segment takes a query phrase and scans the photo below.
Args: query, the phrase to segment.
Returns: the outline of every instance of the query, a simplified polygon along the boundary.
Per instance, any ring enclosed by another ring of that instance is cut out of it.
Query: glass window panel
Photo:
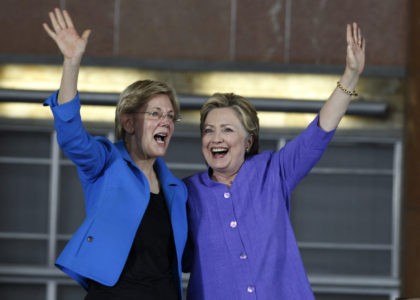
[[[0,156],[20,157],[43,158],[48,158],[50,155],[50,146],[51,134],[49,133],[34,132],[24,131],[10,131],[0,130]]]
[[[366,143],[354,143],[332,142],[329,146],[321,159],[317,164],[316,167],[343,168],[379,169],[380,170],[392,170],[393,166],[394,144]]]
[[[57,290],[57,299],[60,300],[67,300],[82,299],[86,296],[86,292],[81,286],[74,284],[76,285],[58,285]]]
[[[310,249],[300,249],[303,261],[308,274],[313,275],[350,275],[373,276],[390,276],[391,262],[389,251],[347,250]]]
[[[175,176],[181,179],[182,179],[189,176],[202,171],[199,171],[197,170],[178,169],[175,169],[171,170]],[[204,169],[202,170],[203,171],[207,170],[206,169],[205,165],[203,165]]]
[[[386,244],[391,243],[392,211],[392,176],[368,176],[311,174],[303,180],[292,195],[291,210],[291,216],[298,241],[313,242],[364,243],[373,243]]]
[[[49,167],[37,165],[22,165],[2,164],[0,167],[0,178],[1,182],[0,197],[0,231],[8,231],[42,233],[47,231],[48,221],[49,189]]]
[[[165,157],[165,161],[168,162],[183,163],[181,162],[192,163],[204,163],[204,161],[201,152],[201,141],[199,137],[188,137],[174,136],[171,140],[170,145],[166,153]]]
[[[0,283],[0,299],[7,300],[20,300],[24,299],[39,300],[46,300],[46,286],[39,284],[28,284],[6,283]]]
[[[8,265],[15,264],[22,265],[26,264],[33,265],[45,265],[47,262],[47,242],[43,240],[28,240],[6,239],[0,239],[0,264]],[[1,296],[0,299],[4,299]]]
[[[277,150],[278,146],[278,140],[273,140],[260,138],[259,144],[260,152],[262,152],[266,150],[271,150],[269,151]]]
[[[59,207],[58,228],[59,234],[72,234],[82,222],[85,216],[84,199],[84,193],[78,176],[76,167],[73,165],[69,165],[60,167],[61,172],[60,185]]]
[[[59,255],[62,251],[66,245],[68,241],[67,239],[65,240],[59,240],[57,243],[57,255]]]

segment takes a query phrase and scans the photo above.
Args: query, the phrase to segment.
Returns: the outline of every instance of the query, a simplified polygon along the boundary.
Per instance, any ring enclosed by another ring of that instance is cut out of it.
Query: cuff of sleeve
[[[59,91],[56,91],[49,97],[44,101],[43,105],[46,106],[50,106],[51,109],[55,118],[58,118],[66,122],[72,119],[79,114],[80,110],[80,104],[79,93],[77,93],[75,97],[70,101],[62,104],[58,104],[58,99],[57,101]]]
[[[312,134],[312,135],[317,137],[317,138],[313,140],[320,142],[321,144],[328,143],[330,142],[334,135],[336,131],[336,129],[329,131],[328,132],[322,129],[319,125],[319,115],[317,115],[315,119],[312,121],[308,127],[308,129]]]

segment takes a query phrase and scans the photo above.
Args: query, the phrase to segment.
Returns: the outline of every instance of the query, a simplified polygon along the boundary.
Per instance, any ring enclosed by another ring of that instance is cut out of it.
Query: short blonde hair
[[[130,85],[121,93],[116,107],[115,116],[115,136],[116,140],[123,139],[125,138],[125,131],[121,123],[121,118],[123,114],[136,112],[145,105],[155,96],[163,94],[168,96],[172,104],[176,118],[180,113],[180,106],[174,89],[165,83],[163,82],[151,80],[141,80],[135,82]]]
[[[245,156],[257,154],[259,151],[259,121],[256,110],[252,104],[248,100],[241,96],[237,95],[233,93],[215,93],[204,103],[201,109],[200,114],[200,128],[201,134],[203,134],[204,126],[205,121],[209,112],[217,108],[232,108],[236,113],[241,123],[249,135],[253,135],[253,141],[250,149]]]

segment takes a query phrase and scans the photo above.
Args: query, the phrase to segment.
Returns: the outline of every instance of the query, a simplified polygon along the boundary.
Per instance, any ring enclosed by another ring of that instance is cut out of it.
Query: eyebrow
[[[158,107],[148,107],[145,109],[154,109],[162,111],[162,108]],[[174,110],[172,109],[167,112],[174,112]]]
[[[220,128],[221,127],[225,127],[230,126],[235,127],[235,125],[233,124],[227,123],[225,124],[221,124]],[[205,122],[204,127],[216,127],[215,125],[211,125],[211,124],[206,123]]]

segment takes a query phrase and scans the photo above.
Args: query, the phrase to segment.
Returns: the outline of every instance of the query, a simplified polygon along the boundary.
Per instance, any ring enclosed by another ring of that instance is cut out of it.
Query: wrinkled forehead
[[[174,107],[172,102],[168,95],[162,94],[151,97],[144,105],[144,108],[148,109],[152,109],[164,111],[174,111]]]
[[[219,124],[228,123],[238,123],[242,124],[241,119],[239,114],[236,110],[231,107],[225,107],[221,108],[214,108],[208,112],[205,118],[204,123],[204,124],[208,124],[216,122]]]
[[[230,126],[236,128],[241,131],[245,133],[247,132],[241,118],[237,111],[231,108],[217,108],[210,111],[207,115],[202,125],[202,129],[207,127],[218,128],[225,128]]]

